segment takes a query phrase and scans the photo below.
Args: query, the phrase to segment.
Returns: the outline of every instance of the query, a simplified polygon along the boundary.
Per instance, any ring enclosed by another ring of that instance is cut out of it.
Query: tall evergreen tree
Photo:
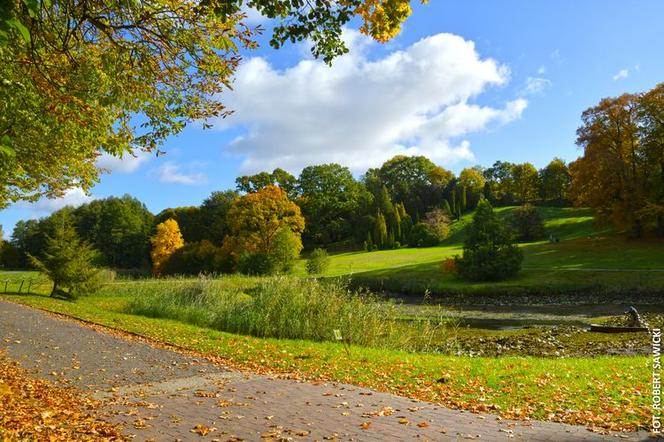
[[[519,271],[523,257],[522,252],[514,242],[513,233],[502,220],[498,218],[490,204],[484,200],[479,203],[467,232],[463,250],[463,256],[457,259],[457,263],[461,277],[470,280],[499,280],[508,278],[515,275]]]

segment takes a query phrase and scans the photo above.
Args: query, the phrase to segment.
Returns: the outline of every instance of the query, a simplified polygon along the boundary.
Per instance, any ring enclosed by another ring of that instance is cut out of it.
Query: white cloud
[[[36,216],[41,216],[49,214],[67,206],[76,207],[89,202],[95,199],[92,195],[87,195],[80,187],[77,187],[68,189],[62,197],[53,199],[43,198],[33,203],[19,203],[19,206],[23,206],[28,208],[35,213]]]
[[[160,182],[177,184],[192,185],[204,184],[207,180],[207,176],[203,173],[193,170],[201,166],[199,164],[193,164],[187,167],[187,172],[183,171],[181,166],[173,162],[165,162],[159,169],[159,178]]]
[[[262,24],[270,20],[270,19],[261,14],[257,9],[244,5],[243,4],[241,11],[245,16],[244,23],[248,25],[255,25]]]
[[[246,132],[226,146],[226,152],[244,157],[243,170],[249,172],[281,167],[294,172],[306,165],[327,162],[338,162],[358,171],[378,165],[395,154],[425,155],[441,164],[451,164],[464,160],[473,161],[469,142],[461,138],[471,133],[488,129],[493,124],[504,124],[520,117],[527,104],[525,99],[517,99],[498,107],[482,106],[473,102],[487,87],[505,85],[509,80],[509,69],[491,59],[482,59],[476,51],[473,42],[451,34],[439,34],[425,38],[405,49],[393,52],[382,58],[371,60],[367,55],[369,40],[355,32],[346,31],[345,36],[351,50],[349,54],[337,59],[331,68],[317,60],[303,60],[289,69],[277,70],[262,58],[252,58],[238,68],[234,90],[224,96],[225,103],[236,112],[231,117],[219,121],[217,127],[223,129],[236,125],[246,128]]]
[[[629,69],[625,68],[623,69],[621,69],[617,74],[612,77],[614,81],[627,78],[629,75]]]
[[[547,72],[545,71],[547,70],[546,66],[543,65],[539,67],[537,72],[538,72],[539,75],[542,75]]]
[[[127,173],[131,173],[135,171],[144,163],[150,160],[153,154],[147,152],[139,151],[137,152],[124,154],[122,158],[105,153],[102,154],[97,160],[96,165],[100,168],[109,170],[110,172]]]
[[[525,94],[534,95],[540,94],[544,92],[544,90],[552,85],[551,81],[545,78],[537,77],[527,77],[526,84],[523,91]]]

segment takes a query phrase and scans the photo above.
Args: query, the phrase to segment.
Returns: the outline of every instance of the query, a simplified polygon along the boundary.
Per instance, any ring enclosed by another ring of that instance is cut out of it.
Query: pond
[[[631,304],[608,304],[600,305],[596,304],[562,305],[551,304],[541,305],[435,305],[410,304],[405,303],[400,306],[403,315],[403,319],[416,320],[428,318],[437,318],[450,321],[461,327],[490,330],[511,330],[534,327],[573,326],[586,328],[597,319],[609,316],[616,316],[624,314]],[[664,313],[664,305],[658,304],[633,304],[640,314],[652,313]]]

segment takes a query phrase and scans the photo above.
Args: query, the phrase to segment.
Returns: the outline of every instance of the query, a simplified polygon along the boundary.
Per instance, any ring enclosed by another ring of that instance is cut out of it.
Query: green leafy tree
[[[512,170],[515,165],[509,162],[497,161],[492,166],[484,171],[484,175],[488,189],[485,185],[485,199],[494,201],[501,204],[513,204],[514,200],[513,189],[513,179]]]
[[[236,187],[239,192],[248,193],[254,193],[268,186],[277,186],[285,191],[289,198],[293,199],[297,197],[297,180],[294,176],[282,169],[276,167],[272,173],[266,172],[262,172],[252,175],[247,175],[236,178]]]
[[[511,169],[510,194],[512,195],[514,202],[522,203],[532,201],[538,198],[540,186],[538,170],[530,163],[523,163],[519,164],[515,164]]]
[[[564,160],[555,157],[547,166],[540,171],[541,191],[541,196],[544,201],[556,200],[562,202],[568,199],[569,193],[569,189],[571,182],[571,175],[568,167]]]
[[[234,201],[240,196],[236,191],[228,190],[221,192],[213,192],[210,196],[205,199],[200,207],[200,215],[202,220],[203,238],[217,245],[221,245],[223,241],[230,232],[227,220],[227,215],[230,208]]]
[[[398,155],[384,163],[380,169],[374,169],[367,172],[366,181],[378,182],[386,187],[394,202],[403,203],[410,214],[422,214],[434,207],[439,207],[444,197],[444,190],[453,178],[452,173],[436,165],[424,156],[410,156]]]
[[[456,261],[460,276],[464,279],[475,281],[491,281],[507,279],[517,274],[520,269],[523,258],[522,252],[514,242],[513,234],[503,221],[498,218],[489,203],[483,200],[479,203],[467,232],[462,257],[457,257]]]
[[[306,221],[306,227],[303,236],[306,243],[321,245],[352,239],[356,237],[357,222],[362,210],[369,205],[372,197],[363,185],[357,182],[348,168],[332,163],[305,167],[298,178],[299,188],[299,196],[297,202],[301,209]]]
[[[184,242],[199,242],[203,240],[207,231],[205,223],[199,207],[191,206],[184,206],[186,207],[169,208],[162,210],[155,218],[154,225],[157,225],[169,219],[174,219],[178,223]]]
[[[73,211],[74,222],[80,237],[91,244],[100,254],[105,265],[115,268],[123,268],[127,269],[147,267],[149,260],[149,239],[153,224],[154,217],[141,201],[125,194],[122,198],[112,197],[92,201],[79,207]]]
[[[33,266],[48,277],[53,283],[53,288],[51,292],[51,297],[61,297],[72,299],[84,294],[91,294],[99,288],[99,269],[94,266],[97,253],[88,243],[80,240],[69,220],[63,219],[61,226],[56,228],[54,236],[47,238],[46,247],[41,258],[30,256]]]

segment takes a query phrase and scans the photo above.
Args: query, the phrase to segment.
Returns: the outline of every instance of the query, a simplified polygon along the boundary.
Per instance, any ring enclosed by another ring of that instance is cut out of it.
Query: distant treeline
[[[349,249],[379,249],[433,245],[445,236],[447,224],[476,207],[481,198],[485,198],[495,206],[529,203],[552,205],[568,205],[571,177],[568,164],[557,158],[538,171],[531,163],[516,164],[499,161],[489,168],[475,167],[465,169],[457,176],[422,156],[395,156],[379,168],[369,169],[358,181],[347,167],[336,164],[327,164],[305,167],[298,178],[281,169],[236,178],[236,190],[214,192],[198,206],[167,208],[155,216],[138,200],[128,195],[96,200],[76,208],[67,207],[45,218],[17,222],[9,242],[3,246],[2,263],[9,268],[29,267],[28,255],[42,256],[47,239],[65,216],[74,225],[80,237],[99,251],[101,264],[115,268],[136,269],[149,267],[150,238],[157,224],[169,219],[177,221],[185,243],[208,242],[218,248],[230,232],[227,214],[233,202],[241,195],[257,191],[269,185],[279,185],[300,208],[306,221],[302,239],[306,248]]]

